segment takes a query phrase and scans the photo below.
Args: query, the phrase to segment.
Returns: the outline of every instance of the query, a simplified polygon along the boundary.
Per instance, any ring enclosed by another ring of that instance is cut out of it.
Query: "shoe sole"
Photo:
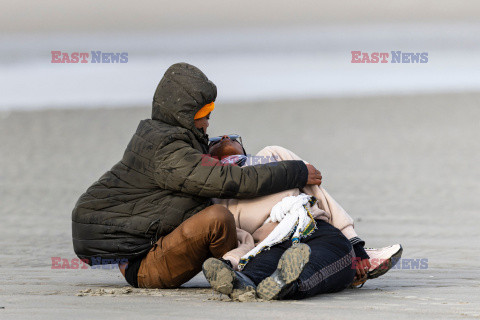
[[[257,294],[261,299],[268,300],[275,299],[284,287],[289,284],[298,279],[306,264],[309,260],[311,250],[307,244],[298,244],[286,250],[280,259],[276,270],[273,274],[262,281],[257,288]]]
[[[217,259],[213,258],[208,258],[204,263],[202,267],[205,277],[211,286],[214,290],[227,295],[231,294],[233,290],[233,285],[235,278],[234,271],[229,268],[224,263]]]
[[[393,266],[395,266],[401,256],[403,251],[403,247],[401,245],[399,249],[399,250],[388,259],[380,264],[378,267],[371,271],[367,273],[367,279],[374,279],[379,277],[383,275],[389,271]]]

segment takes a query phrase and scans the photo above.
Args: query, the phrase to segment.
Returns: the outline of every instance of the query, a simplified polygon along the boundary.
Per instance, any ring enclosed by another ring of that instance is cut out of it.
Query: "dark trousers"
[[[352,264],[355,255],[349,240],[338,229],[323,221],[317,220],[317,230],[307,238],[301,241],[307,244],[311,249],[310,259],[300,276],[296,281],[295,288],[284,298],[289,299],[301,299],[313,296],[322,293],[331,293],[340,291],[348,287],[353,281],[356,271]],[[276,269],[279,260],[282,254],[292,245],[291,240],[287,240],[260,253],[247,264],[242,272],[250,278],[257,285],[264,279],[272,274]]]

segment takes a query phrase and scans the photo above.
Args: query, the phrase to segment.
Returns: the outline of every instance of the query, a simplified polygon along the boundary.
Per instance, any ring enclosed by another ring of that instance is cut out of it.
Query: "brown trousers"
[[[178,287],[192,278],[201,271],[203,262],[210,257],[221,258],[224,254],[237,246],[237,239],[235,221],[230,211],[221,205],[212,205],[199,212],[185,221],[169,234],[159,239],[141,262],[138,274],[138,287],[143,288],[174,288]]]

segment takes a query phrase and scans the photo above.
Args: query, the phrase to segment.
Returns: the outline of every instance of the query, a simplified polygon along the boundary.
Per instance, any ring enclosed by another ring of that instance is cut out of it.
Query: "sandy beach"
[[[241,133],[248,153],[255,153],[265,145],[281,145],[291,149],[323,171],[324,186],[355,220],[356,230],[369,247],[379,247],[400,242],[404,248],[402,265],[378,279],[366,282],[365,287],[299,301],[273,302],[227,302],[213,292],[200,274],[179,290],[146,290],[129,288],[118,270],[86,269],[52,269],[52,258],[75,259],[71,241],[71,211],[76,201],[86,188],[119,160],[139,121],[150,116],[150,106],[114,109],[110,108],[0,112],[0,204],[0,319],[51,319],[59,317],[73,319],[183,319],[244,318],[356,319],[377,318],[400,319],[480,319],[480,308],[478,266],[480,259],[478,241],[480,197],[480,127],[480,92],[442,95],[394,96],[218,104],[211,119],[210,134]],[[427,258],[428,268],[419,270],[411,261]]]

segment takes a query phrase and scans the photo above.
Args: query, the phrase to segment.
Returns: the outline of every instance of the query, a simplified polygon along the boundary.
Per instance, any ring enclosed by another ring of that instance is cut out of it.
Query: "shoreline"
[[[480,96],[480,91],[474,90],[455,90],[449,91],[443,90],[435,91],[415,92],[408,92],[395,94],[388,92],[383,93],[361,94],[350,94],[326,96],[310,96],[303,98],[294,97],[278,98],[255,98],[238,101],[227,100],[223,102],[221,98],[216,100],[216,105],[236,106],[240,104],[245,105],[268,104],[289,105],[300,101],[300,107],[304,104],[321,103],[350,102],[359,101],[362,103],[368,103],[369,101],[390,100],[390,99],[399,100],[427,99],[435,97],[437,98],[444,97],[448,99],[457,97],[476,96]],[[19,106],[6,109],[0,109],[0,116],[3,114],[41,112],[55,112],[70,111],[75,112],[88,111],[131,110],[150,109],[151,105],[143,105],[137,104],[104,105],[100,104],[85,106],[78,105],[65,107],[58,106],[48,107],[50,106],[23,107]]]

